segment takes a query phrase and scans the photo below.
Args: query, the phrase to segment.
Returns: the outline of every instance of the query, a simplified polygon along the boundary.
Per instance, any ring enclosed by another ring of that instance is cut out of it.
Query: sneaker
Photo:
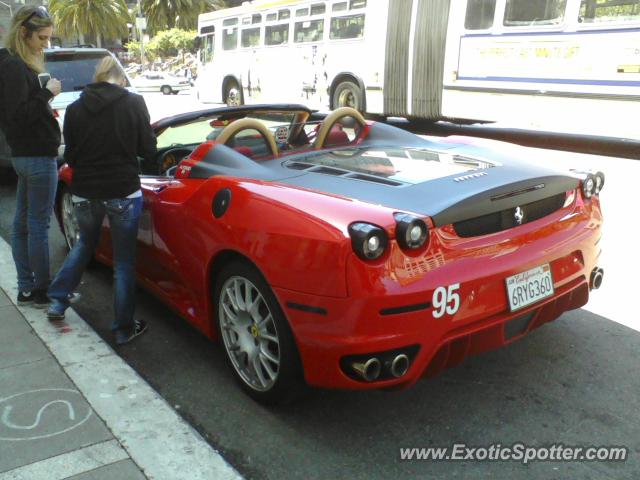
[[[49,299],[47,295],[46,290],[34,290],[32,293],[33,299],[32,306],[36,308],[47,308],[49,303]]]
[[[17,301],[17,305],[22,306],[31,305],[33,302],[34,297],[34,293],[29,291],[30,292],[19,292],[18,294]]]
[[[69,304],[73,304],[80,300],[80,299],[82,295],[78,292],[71,292],[67,297]]]
[[[26,306],[30,305],[39,308],[46,308],[49,302],[49,299],[46,293],[46,290],[43,289],[39,290],[35,290],[28,292],[19,292],[17,299],[18,306]]]
[[[133,331],[129,331],[119,330],[115,332],[116,340],[116,345],[122,345],[128,343],[136,337],[142,334],[146,331],[148,326],[146,322],[142,320],[134,320],[134,327]]]
[[[64,320],[65,316],[65,315],[64,311],[60,312],[50,307],[47,311],[47,316],[48,320],[52,322]]]

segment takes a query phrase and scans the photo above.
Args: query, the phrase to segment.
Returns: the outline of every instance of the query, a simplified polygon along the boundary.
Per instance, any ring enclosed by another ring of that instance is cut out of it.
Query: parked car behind
[[[166,95],[172,94],[176,94],[180,91],[185,90],[190,88],[190,84],[188,79],[184,77],[179,77],[170,73],[162,72],[148,71],[143,73],[138,77],[134,79],[134,85],[139,92],[161,92]]]
[[[92,82],[96,66],[106,56],[113,55],[110,51],[100,48],[73,47],[75,48],[57,48],[45,50],[45,69],[53,77],[61,81],[62,87],[61,93],[52,99],[51,106],[62,130],[66,107],[79,97],[84,86]],[[0,169],[7,169],[11,167],[10,150],[1,131],[0,133]],[[130,78],[125,74],[128,89],[132,89]],[[64,148],[64,139],[58,153],[62,155]]]
[[[62,130],[66,107],[78,98],[86,85],[93,82],[96,66],[105,56],[114,56],[110,51],[100,48],[80,48],[66,48],[46,49],[45,54],[45,69],[54,77],[61,81],[62,87],[61,93],[52,99],[51,106]],[[130,78],[125,74],[128,89],[133,90]]]

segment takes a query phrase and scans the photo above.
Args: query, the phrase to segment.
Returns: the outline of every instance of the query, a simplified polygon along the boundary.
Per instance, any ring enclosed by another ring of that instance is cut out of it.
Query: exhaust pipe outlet
[[[372,357],[364,362],[354,362],[352,366],[353,370],[364,380],[370,382],[376,380],[380,376],[381,370],[381,363],[376,357]]]
[[[391,374],[397,378],[403,376],[408,371],[409,365],[409,359],[406,354],[398,354],[393,360],[391,364]]]
[[[601,268],[596,268],[591,272],[590,283],[591,289],[596,290],[594,289],[599,289],[602,283],[604,275],[604,270]]]

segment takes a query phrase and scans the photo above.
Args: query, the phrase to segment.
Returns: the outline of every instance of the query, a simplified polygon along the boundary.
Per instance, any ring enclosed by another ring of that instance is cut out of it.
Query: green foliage
[[[95,34],[99,41],[103,38],[114,39],[126,36],[128,32],[127,23],[131,21],[127,7],[124,0],[50,0],[48,4],[49,10],[54,18],[58,34],[71,39],[82,38],[89,33]]]
[[[226,0],[142,0],[141,5],[144,13],[148,20],[148,30],[150,34],[177,27],[184,29],[195,29],[197,25],[198,14],[227,7]]]
[[[163,57],[172,56],[177,56],[180,52],[195,51],[194,41],[197,34],[195,30],[188,31],[174,28],[172,29],[160,32],[145,46],[145,52],[149,51],[155,54]]]

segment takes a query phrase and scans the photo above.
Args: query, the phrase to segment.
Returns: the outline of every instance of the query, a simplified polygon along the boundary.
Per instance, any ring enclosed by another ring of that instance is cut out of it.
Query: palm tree
[[[128,32],[127,24],[130,20],[130,16],[124,0],[49,0],[49,10],[54,18],[58,33],[63,37],[72,38],[79,37],[79,43],[84,43],[85,34],[92,33],[96,35],[97,43],[101,47],[102,38],[114,39],[126,36]]]
[[[152,33],[171,28],[178,27],[184,29],[196,29],[198,14],[227,7],[225,0],[142,0],[141,5],[146,17],[148,21],[148,29]]]

